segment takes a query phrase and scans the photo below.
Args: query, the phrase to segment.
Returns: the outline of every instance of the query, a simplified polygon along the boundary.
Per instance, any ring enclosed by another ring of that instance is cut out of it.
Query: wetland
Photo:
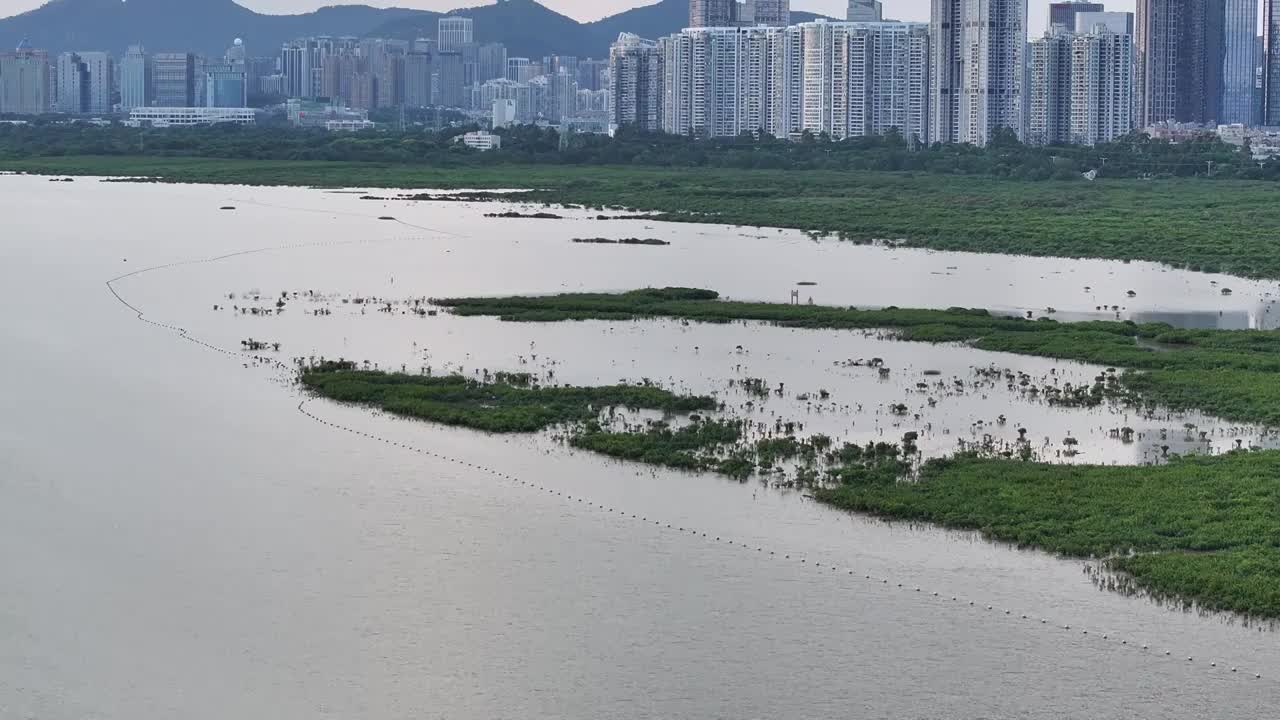
[[[826,717],[848,706],[844,686],[873,712],[1049,717],[1125,717],[1137,696],[1154,717],[1259,715],[1272,705],[1280,653],[1265,621],[1275,611],[1273,457],[1268,415],[1228,389],[1269,375],[1270,316],[1271,284],[1146,264],[978,255],[847,243],[797,232],[628,218],[601,223],[596,209],[557,207],[558,222],[484,217],[489,212],[543,213],[539,202],[374,201],[314,190],[2,179],[19,253],[1,271],[18,295],[46,300],[5,320],[20,382],[4,388],[28,413],[5,422],[4,547],[28,549],[5,555],[4,629],[19,639],[0,686],[21,712],[47,716],[71,703],[109,717],[155,717],[200,699],[219,714],[313,716],[317,701],[350,717],[381,717],[413,704],[459,717],[761,714]],[[91,227],[58,208],[162,208],[189,229],[182,237],[106,221]],[[155,651],[118,677],[96,661],[129,640]],[[666,249],[632,253],[571,239],[661,238]],[[1231,381],[1200,395],[1175,375],[1200,373],[1214,362]],[[104,419],[63,412],[87,391],[103,394]],[[658,296],[643,313],[624,293],[663,287],[708,288]],[[101,620],[75,639],[56,632],[69,612]],[[221,677],[244,690],[219,703],[196,677]],[[907,679],[927,672],[938,699],[921,698]],[[101,282],[143,269],[110,285],[153,326],[114,301]],[[48,438],[89,438],[71,454]],[[195,669],[161,661],[176,656],[199,658]],[[708,705],[714,687],[733,697]]]

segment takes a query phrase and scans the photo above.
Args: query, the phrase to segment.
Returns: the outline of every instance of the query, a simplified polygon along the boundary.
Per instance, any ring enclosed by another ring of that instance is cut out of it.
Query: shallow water
[[[970,535],[879,522],[819,508],[796,493],[622,464],[563,450],[541,438],[500,438],[397,420],[320,401],[304,406],[327,426],[296,411],[300,398],[275,370],[193,344],[136,319],[106,291],[105,279],[143,267],[279,244],[359,243],[256,254],[150,273],[117,283],[121,295],[156,321],[179,324],[210,344],[233,347],[246,336],[284,342],[281,354],[342,353],[388,365],[409,364],[424,347],[432,364],[499,369],[537,351],[565,382],[652,375],[690,389],[721,389],[731,365],[808,392],[829,384],[834,402],[871,405],[900,392],[896,377],[935,367],[949,377],[990,361],[1035,372],[1023,359],[835,333],[802,333],[740,325],[686,328],[674,323],[516,326],[490,320],[347,314],[243,318],[211,310],[224,292],[303,290],[400,296],[499,292],[545,292],[587,273],[591,290],[653,284],[707,285],[708,268],[733,262],[719,289],[743,298],[751,275],[787,274],[787,257],[820,248],[798,238],[788,252],[714,260],[735,230],[655,226],[675,243],[669,248],[602,247],[587,267],[566,268],[559,221],[482,221],[458,205],[395,206],[399,218],[471,237],[457,238],[372,219],[386,211],[353,198],[310,191],[39,182],[0,177],[0,205],[8,222],[0,253],[0,280],[21,303],[0,320],[10,371],[0,376],[0,393],[16,407],[0,423],[0,717],[78,718],[261,717],[903,717],[1258,717],[1280,700],[1280,646],[1271,632],[1096,590],[1080,563],[993,545]],[[1002,389],[985,400],[940,399],[938,418],[984,418],[1001,407]],[[875,350],[896,370],[886,384],[829,363]],[[1057,428],[1053,414],[1021,401],[1005,409],[1014,423]],[[703,247],[698,266],[634,258],[681,247]],[[824,251],[864,259],[903,253],[833,245]],[[425,448],[515,477],[515,481],[414,451]],[[1138,460],[1137,449],[1099,440],[1097,452]],[[327,209],[319,214],[249,206],[248,196],[273,205]],[[799,409],[790,393],[767,404],[789,415]],[[935,294],[939,306],[985,304],[956,301],[953,288]]]

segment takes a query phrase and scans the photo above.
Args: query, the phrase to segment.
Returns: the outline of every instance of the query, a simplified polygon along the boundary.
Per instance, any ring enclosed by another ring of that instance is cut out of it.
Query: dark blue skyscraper
[[[1263,27],[1262,85],[1261,94],[1261,122],[1267,126],[1280,126],[1280,0],[1264,0]]]
[[[1222,97],[1218,121],[1225,124],[1253,124],[1253,99],[1255,88],[1256,59],[1255,54],[1257,17],[1258,9],[1257,0],[1225,0]]]

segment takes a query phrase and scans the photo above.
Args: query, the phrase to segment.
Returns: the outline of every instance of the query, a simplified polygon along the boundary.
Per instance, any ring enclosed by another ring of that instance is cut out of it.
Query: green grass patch
[[[725,420],[700,420],[675,430],[662,423],[643,432],[611,432],[592,422],[571,438],[570,443],[575,448],[584,449],[621,459],[688,470],[708,470],[718,468],[720,460],[715,456],[717,452],[738,442],[741,437],[741,423]]]
[[[367,404],[397,415],[495,433],[535,432],[555,425],[590,422],[602,411],[615,407],[656,410],[668,413],[687,413],[716,409],[717,403],[710,397],[681,396],[657,387],[642,385],[621,385],[597,387],[531,387],[521,383],[499,382],[485,383],[454,375],[436,377],[355,369],[350,363],[326,363],[301,371],[300,380],[304,386],[323,397],[341,402]]]
[[[925,521],[952,528],[978,530],[990,538],[1073,556],[1122,556],[1110,562],[1114,568],[1130,573],[1139,586],[1157,595],[1194,599],[1209,608],[1280,617],[1280,452],[1240,453],[1214,457],[1186,456],[1159,467],[1066,466],[963,457],[926,462],[918,482],[848,483],[815,491],[817,499],[837,507],[897,519]]]

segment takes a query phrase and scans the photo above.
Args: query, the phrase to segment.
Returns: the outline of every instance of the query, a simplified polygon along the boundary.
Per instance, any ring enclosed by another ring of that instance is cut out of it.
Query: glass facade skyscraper
[[[1067,1],[1049,3],[1048,30],[1051,34],[1055,25],[1063,27],[1069,32],[1075,31],[1076,26],[1075,18],[1078,14],[1084,12],[1100,12],[1105,10],[1104,4],[1077,0],[1065,0]]]
[[[1255,88],[1256,66],[1255,48],[1258,7],[1257,0],[1225,0],[1223,78],[1219,122],[1226,124],[1241,124],[1252,125],[1254,121],[1253,103]]]
[[[195,59],[192,53],[158,53],[152,56],[152,74],[153,84],[152,97],[155,105],[161,107],[193,107],[195,99]]]
[[[142,46],[135,45],[129,47],[121,63],[120,70],[120,94],[122,110],[128,111],[138,107],[145,107],[151,104],[152,80],[152,71],[150,58]]]
[[[1264,0],[1262,78],[1261,121],[1264,126],[1280,126],[1280,0]]]
[[[236,108],[245,107],[247,103],[246,73],[243,63],[207,65],[205,71],[206,106],[216,108]]]
[[[1135,29],[1135,54],[1137,121],[1139,128],[1163,121],[1214,123],[1221,117],[1225,58],[1224,40],[1225,0],[1137,0]]]

